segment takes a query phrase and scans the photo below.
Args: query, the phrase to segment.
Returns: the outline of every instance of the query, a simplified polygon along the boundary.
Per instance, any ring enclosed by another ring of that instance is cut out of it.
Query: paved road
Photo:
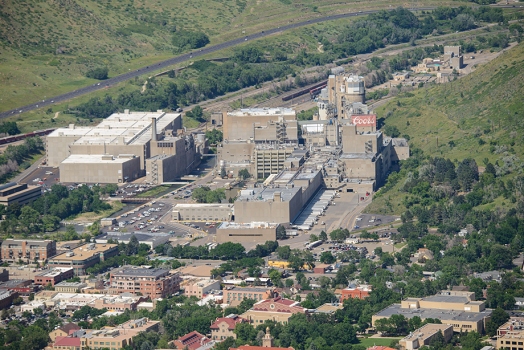
[[[235,39],[222,43],[200,49],[190,53],[185,54],[136,70],[102,81],[93,85],[87,86],[64,94],[11,110],[0,113],[0,119],[1,119],[39,108],[49,106],[61,102],[89,93],[106,88],[121,82],[129,80],[144,74],[148,74],[188,60],[224,49],[233,47],[249,41],[266,37],[284,31],[312,24],[345,18],[367,15],[380,11],[381,10],[374,10],[372,11],[365,11],[340,14],[316,18],[279,27],[253,34],[248,36]],[[421,7],[412,9],[414,11],[431,10],[435,8],[431,7]]]

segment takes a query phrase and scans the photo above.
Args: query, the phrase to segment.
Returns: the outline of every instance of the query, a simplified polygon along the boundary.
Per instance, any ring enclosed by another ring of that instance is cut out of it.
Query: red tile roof
[[[375,346],[367,348],[367,350],[395,350],[394,348],[383,346]]]
[[[203,335],[196,331],[194,331],[180,337],[174,341],[174,345],[179,349],[183,349],[187,346],[190,350],[194,350],[207,343],[211,341],[211,340]]]
[[[67,346],[80,347],[81,343],[81,339],[77,337],[60,337],[60,336],[55,339],[54,347],[61,346]]]
[[[234,330],[237,324],[242,322],[246,322],[247,320],[241,317],[237,316],[235,317],[227,317],[217,318],[215,322],[211,325],[210,329],[217,329],[219,328],[219,324],[224,322],[227,323],[229,331],[230,330]]]
[[[306,309],[298,305],[293,304],[298,304],[297,302],[289,299],[283,299],[279,297],[277,298],[269,299],[261,301],[257,303],[253,306],[252,310],[257,311],[285,312],[289,313],[290,312],[294,313],[295,312],[304,312]]]

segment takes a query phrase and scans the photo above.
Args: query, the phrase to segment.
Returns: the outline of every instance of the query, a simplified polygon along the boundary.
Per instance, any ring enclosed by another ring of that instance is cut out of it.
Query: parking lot
[[[362,214],[357,217],[355,221],[355,226],[351,229],[355,230],[360,229],[370,228],[381,225],[391,223],[397,221],[397,217],[390,216],[370,214]]]

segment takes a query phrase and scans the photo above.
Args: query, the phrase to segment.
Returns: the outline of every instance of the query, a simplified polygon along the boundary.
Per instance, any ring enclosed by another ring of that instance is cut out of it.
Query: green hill
[[[288,0],[83,0],[0,0],[0,79],[1,111],[14,108],[94,83],[94,79],[85,78],[85,73],[90,69],[107,66],[111,77],[170,57],[184,50],[176,46],[173,40],[188,32],[198,31],[206,34],[212,44],[297,21],[331,14],[400,5],[396,0],[380,0],[371,2],[327,0],[320,2],[312,0],[292,1]],[[423,0],[417,6],[460,4],[456,1]]]
[[[497,169],[497,179],[505,181],[506,185],[516,177],[521,176],[524,166],[524,46],[522,43],[506,51],[493,61],[480,67],[468,76],[447,83],[421,89],[412,93],[404,93],[377,109],[378,118],[384,118],[385,125],[397,127],[401,135],[407,135],[412,148],[421,150],[423,155],[415,157],[407,163],[399,173],[393,173],[388,184],[377,193],[377,197],[366,211],[402,214],[409,202],[410,194],[401,190],[410,171],[410,177],[421,169],[416,167],[423,163],[426,157],[439,157],[451,159],[456,165],[467,157],[475,159],[480,169],[490,162]],[[511,207],[514,200],[501,197],[501,193],[494,192],[490,201],[483,201],[481,208],[490,209],[502,206]]]

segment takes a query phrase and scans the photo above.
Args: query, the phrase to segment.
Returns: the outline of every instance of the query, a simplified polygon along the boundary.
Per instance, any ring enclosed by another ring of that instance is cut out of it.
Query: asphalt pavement
[[[309,25],[323,22],[372,14],[381,10],[374,10],[372,11],[363,11],[333,15],[315,18],[305,21],[294,23],[263,31],[247,36],[238,38],[215,45],[203,48],[157,63],[132,71],[117,76],[64,94],[53,97],[0,113],[0,119],[19,114],[39,108],[50,106],[86,94],[99,90],[107,88],[111,86],[134,78],[144,74],[149,74],[161,69],[193,59],[211,53],[236,46],[250,41],[266,37],[281,32]],[[434,7],[422,7],[410,9],[413,11],[430,10]],[[393,8],[388,8],[385,10],[390,10]]]

